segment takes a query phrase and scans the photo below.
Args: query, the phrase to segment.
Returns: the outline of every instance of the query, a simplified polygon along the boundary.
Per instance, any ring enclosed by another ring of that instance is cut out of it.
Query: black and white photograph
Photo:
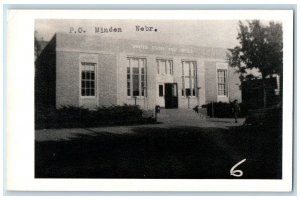
[[[227,192],[288,192],[292,190],[293,173],[293,89],[293,50],[293,10],[11,10],[8,15],[8,59],[7,78],[9,87],[7,105],[10,111],[7,120],[7,186],[8,190],[19,191],[126,191]]]
[[[282,80],[283,56],[282,21],[273,20],[87,20],[35,19],[35,59],[35,178],[121,178],[156,179],[282,179]]]

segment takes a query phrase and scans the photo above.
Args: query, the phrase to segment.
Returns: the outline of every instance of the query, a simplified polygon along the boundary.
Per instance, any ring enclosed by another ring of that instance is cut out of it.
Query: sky
[[[114,28],[121,28],[123,32],[113,33],[108,33],[96,34],[106,37],[141,40],[142,41],[162,42],[174,44],[183,44],[209,47],[232,48],[239,44],[236,38],[238,33],[238,21],[234,20],[90,20],[68,20],[50,19],[52,20],[44,19],[37,19],[35,22],[35,31],[37,31],[37,36],[47,41],[51,39],[56,32],[70,33],[70,28],[78,29],[80,27],[87,32],[80,34],[91,35],[95,35],[95,27]],[[157,29],[157,31],[136,31],[136,26],[145,27],[145,26],[154,28],[151,30]],[[73,30],[72,34],[74,34]]]

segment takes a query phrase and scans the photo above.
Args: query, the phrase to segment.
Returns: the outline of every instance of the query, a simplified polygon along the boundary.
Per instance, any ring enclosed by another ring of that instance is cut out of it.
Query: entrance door
[[[178,108],[178,102],[177,87],[177,83],[165,83],[165,108]]]

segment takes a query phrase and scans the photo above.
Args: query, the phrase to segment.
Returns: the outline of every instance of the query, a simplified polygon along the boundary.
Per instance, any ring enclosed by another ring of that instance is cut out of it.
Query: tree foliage
[[[227,55],[229,64],[231,67],[235,67],[237,72],[240,73],[240,79],[243,81],[246,75],[246,70],[249,69],[257,68],[261,74],[263,79],[270,75],[277,74],[282,75],[283,57],[283,53],[282,28],[282,24],[278,23],[271,22],[267,25],[263,25],[259,20],[254,20],[252,21],[247,21],[245,25],[241,20],[239,23],[239,32],[237,38],[240,44],[232,49],[228,49],[229,51]]]
[[[34,47],[35,59],[38,57],[41,52],[42,48],[40,43],[40,39],[39,41],[37,34],[38,36],[38,32],[36,31],[35,30],[34,37]]]

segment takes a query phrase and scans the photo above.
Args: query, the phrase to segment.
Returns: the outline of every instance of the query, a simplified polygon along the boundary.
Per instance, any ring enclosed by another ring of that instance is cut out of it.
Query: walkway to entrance
[[[207,110],[203,109],[198,113],[195,112],[191,109],[161,109],[161,112],[158,114],[157,121],[160,122],[165,125],[178,126],[186,126],[207,127],[221,127],[238,126],[242,125],[244,121],[244,119],[240,119],[239,118],[238,123],[234,123],[234,119],[232,118],[210,118],[206,116],[206,111]]]
[[[201,110],[202,116],[196,113],[191,109],[161,109],[161,111],[157,117],[159,124],[147,124],[139,125],[123,126],[103,127],[83,128],[61,129],[53,129],[35,130],[35,141],[46,141],[53,140],[57,141],[60,140],[64,140],[76,137],[76,135],[93,135],[99,132],[103,132],[113,134],[127,134],[134,133],[133,129],[138,128],[166,128],[185,127],[222,128],[227,129],[230,127],[243,125],[244,119],[239,119],[238,123],[234,123],[234,118],[213,118],[205,117],[205,109]]]

